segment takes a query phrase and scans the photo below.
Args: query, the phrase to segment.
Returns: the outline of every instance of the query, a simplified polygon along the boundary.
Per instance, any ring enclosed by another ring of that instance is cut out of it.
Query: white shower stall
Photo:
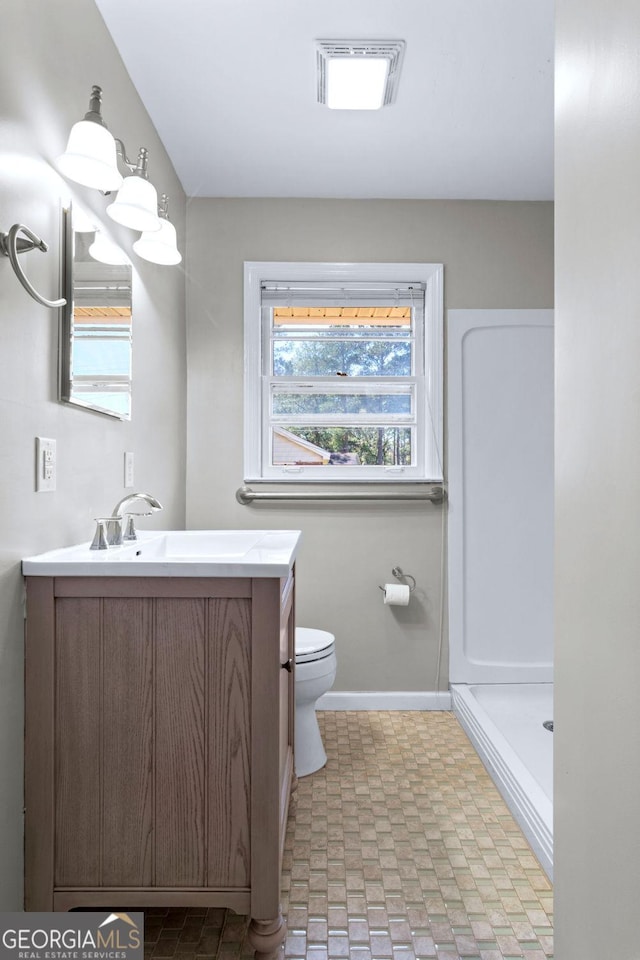
[[[551,310],[449,310],[447,327],[448,419],[449,671],[453,708],[546,871],[552,877],[553,851],[552,818],[552,776],[553,732],[542,725],[553,717],[553,315]]]

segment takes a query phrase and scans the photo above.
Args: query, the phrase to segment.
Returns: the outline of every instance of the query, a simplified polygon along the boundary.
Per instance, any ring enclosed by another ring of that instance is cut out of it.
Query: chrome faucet
[[[164,509],[158,500],[149,494],[145,493],[134,493],[126,496],[117,503],[113,510],[110,520],[115,521],[107,525],[107,538],[109,545],[117,545],[125,541],[137,540],[137,534],[135,529],[134,516],[149,516],[154,512]],[[129,507],[138,500],[145,502],[150,509],[145,511],[130,511]]]

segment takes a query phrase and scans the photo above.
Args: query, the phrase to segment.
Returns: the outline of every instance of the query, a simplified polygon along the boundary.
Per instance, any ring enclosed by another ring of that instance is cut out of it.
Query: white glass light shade
[[[82,185],[105,191],[118,190],[122,184],[123,179],[117,168],[117,156],[115,140],[107,128],[93,121],[82,120],[73,125],[70,133],[65,153],[58,158],[56,162],[59,171],[67,178]]]
[[[156,191],[152,184],[144,178],[133,174],[125,179],[114,202],[107,207],[106,211],[113,220],[125,226],[138,231],[156,231],[160,229],[160,221],[157,215],[158,200]]]
[[[96,221],[85,209],[74,203],[72,210],[72,224],[74,233],[94,233],[98,229],[98,225]]]
[[[102,263],[114,265],[126,265],[130,264],[130,260],[119,246],[105,236],[99,231],[97,231],[93,242],[89,247],[89,253],[92,258]]]
[[[384,103],[386,82],[389,71],[389,58],[353,56],[332,58],[327,61],[327,106],[332,109],[372,110],[381,108]]]
[[[166,265],[174,265],[181,262],[182,257],[177,248],[176,231],[174,226],[169,220],[160,218],[160,231],[146,232],[133,244],[133,249],[140,257],[154,263]]]

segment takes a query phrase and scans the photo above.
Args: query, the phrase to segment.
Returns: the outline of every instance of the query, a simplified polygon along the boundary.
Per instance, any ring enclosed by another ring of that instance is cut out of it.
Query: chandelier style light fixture
[[[110,134],[102,115],[102,91],[100,86],[93,85],[88,110],[83,120],[73,124],[65,151],[56,161],[57,168],[68,179],[107,194],[117,190],[117,196],[106,208],[107,215],[116,222],[142,234],[133,249],[151,262],[171,264],[180,262],[182,258],[177,249],[175,228],[167,220],[166,205],[159,210],[156,189],[150,181],[148,173],[148,150],[141,146],[136,163],[129,160],[123,141]],[[148,249],[151,235],[157,233],[165,259],[156,259],[141,252]],[[128,174],[124,179],[118,168],[119,161],[127,168]]]

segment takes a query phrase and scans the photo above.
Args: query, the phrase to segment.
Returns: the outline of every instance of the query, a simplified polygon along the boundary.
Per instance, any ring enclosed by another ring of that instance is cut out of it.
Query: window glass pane
[[[325,341],[283,340],[273,342],[273,374],[277,376],[334,376],[344,374],[348,376],[412,376],[412,341],[369,340],[355,341]]]
[[[323,392],[314,393],[306,392],[275,392],[272,401],[272,411],[274,415],[300,414],[311,415],[377,415],[381,414],[400,415],[412,415],[412,396],[409,388],[401,394],[375,393],[370,394],[346,393],[335,394]]]
[[[408,427],[344,427],[290,426],[286,428],[274,428],[272,432],[272,465],[276,465],[351,466],[365,465],[410,466],[412,462],[412,430]]]

